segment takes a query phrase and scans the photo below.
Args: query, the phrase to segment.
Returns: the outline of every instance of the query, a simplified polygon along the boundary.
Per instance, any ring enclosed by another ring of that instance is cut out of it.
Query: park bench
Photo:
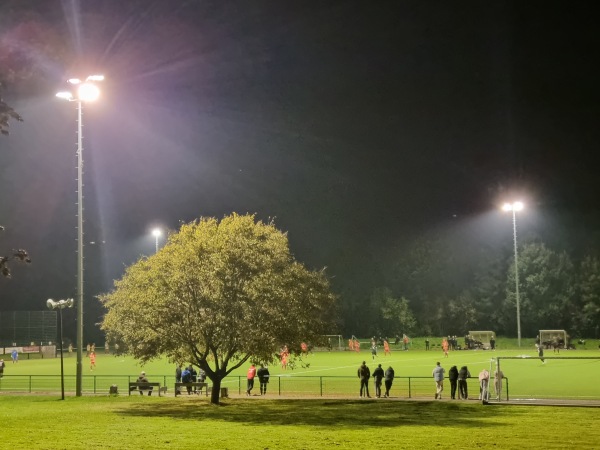
[[[208,383],[202,382],[176,382],[175,385],[175,396],[176,396],[181,393],[181,388],[183,387],[188,388],[194,388],[194,387],[198,388],[198,390],[194,392],[199,395],[204,387],[205,389],[206,396],[208,396],[209,388]]]
[[[160,388],[160,383],[156,382],[129,382],[129,394],[130,396],[132,391],[137,390],[143,391],[145,390],[154,391],[153,387],[156,387],[158,392],[159,397],[161,395]]]

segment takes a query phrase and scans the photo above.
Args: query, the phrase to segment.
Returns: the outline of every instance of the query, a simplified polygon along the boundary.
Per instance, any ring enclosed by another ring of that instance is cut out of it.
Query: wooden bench
[[[157,389],[159,397],[161,395],[160,388],[160,383],[156,382],[129,382],[129,395],[131,395],[131,392],[135,390],[139,390],[141,392],[145,390],[147,390],[151,392],[153,391],[155,386]]]
[[[180,388],[184,387],[189,388],[187,387],[191,388],[195,387],[199,389],[193,393],[195,393],[199,395],[201,392],[203,388],[205,388],[206,396],[208,396],[209,388],[208,383],[202,382],[176,382],[175,385],[175,396],[181,394]]]

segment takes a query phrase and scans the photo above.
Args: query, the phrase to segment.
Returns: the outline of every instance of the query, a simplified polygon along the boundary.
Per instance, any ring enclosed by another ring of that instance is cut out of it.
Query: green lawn
[[[495,351],[455,351],[445,358],[440,350],[423,351],[415,345],[411,351],[393,349],[392,355],[384,356],[382,351],[374,361],[369,351],[313,353],[307,357],[308,367],[284,371],[279,367],[270,367],[273,378],[267,398],[238,396],[223,400],[222,407],[211,406],[205,397],[168,397],[88,395],[73,397],[73,387],[67,384],[67,398],[62,402],[57,388],[49,395],[12,394],[0,390],[0,418],[3,428],[1,441],[6,448],[26,447],[33,449],[134,449],[191,448],[236,449],[243,447],[297,449],[376,447],[392,449],[442,448],[597,448],[600,441],[600,408],[497,405],[484,406],[475,401],[433,401],[434,386],[431,380],[431,370],[438,359],[447,370],[453,365],[468,365],[474,378],[483,367],[489,368],[491,358],[514,356],[533,357],[514,360],[501,360],[502,369],[509,378],[511,397],[551,396],[560,397],[565,392],[575,398],[600,397],[595,386],[600,360],[552,359],[552,350],[546,353],[549,357],[545,365],[540,362],[532,345]],[[384,368],[392,364],[399,376],[392,389],[395,399],[358,399],[357,368],[364,359],[373,370],[380,362]],[[320,379],[335,384],[348,383],[353,393],[345,398],[279,398],[276,389],[277,383],[298,384]],[[84,374],[100,377],[136,376],[142,368],[131,358],[106,355],[98,353],[96,369],[91,372],[88,359],[84,359]],[[14,375],[59,375],[60,359],[22,359],[15,365],[8,359],[2,386]],[[156,360],[143,367],[150,379],[164,377],[171,383],[175,366],[164,360]],[[424,401],[406,401],[405,386],[410,375],[413,384],[423,383]],[[579,357],[600,356],[598,349],[561,352],[560,356]],[[75,373],[75,355],[65,358],[65,373],[72,377]],[[243,380],[248,365],[244,364],[231,378],[232,386],[237,386],[239,376]],[[476,380],[470,389],[477,396]]]
[[[373,400],[268,400],[257,397],[226,400],[222,406],[216,407],[197,397],[186,398],[128,397],[68,397],[64,402],[45,396],[1,396],[2,448],[55,449],[189,449],[195,448],[228,449],[250,448],[265,449],[309,449],[374,447],[388,449],[463,448],[531,449],[596,448],[600,439],[600,409],[592,408],[521,406],[486,406],[473,402],[399,401]]]
[[[347,351],[341,352],[315,352],[304,359],[308,366],[284,371],[278,366],[270,367],[272,378],[270,393],[276,394],[280,388],[283,394],[292,392],[299,395],[320,393],[320,386],[324,386],[324,394],[351,396],[356,394],[356,370],[364,359],[373,370],[380,362],[383,367],[393,366],[397,377],[392,392],[397,397],[409,397],[409,386],[413,397],[430,396],[433,391],[431,372],[437,360],[448,370],[453,364],[459,367],[467,365],[473,377],[470,381],[470,393],[477,394],[477,375],[484,368],[490,369],[490,359],[500,358],[502,370],[508,378],[510,398],[541,398],[545,397],[595,399],[600,397],[595,381],[600,371],[600,351],[594,348],[563,351],[558,355],[546,350],[547,359],[545,365],[540,361],[531,342],[522,347],[494,351],[453,351],[446,359],[441,350],[424,351],[416,349],[402,351],[392,347],[392,354],[385,356],[381,350],[376,359],[372,358],[370,351],[364,349],[359,353]],[[92,371],[89,366],[89,359],[84,358],[83,372],[86,377],[86,386],[91,386],[91,382],[100,383],[97,392],[107,392],[107,386],[114,383],[118,384],[122,392],[128,376],[135,378],[143,368],[151,380],[165,382],[169,385],[174,381],[174,366],[163,359],[153,361],[142,368],[136,361],[129,357],[106,355],[102,351],[97,355],[97,367]],[[4,379],[0,381],[0,390],[10,390],[10,375],[52,375],[56,377],[60,374],[60,359],[27,359],[22,357],[18,364],[13,364],[8,360]],[[233,373],[224,384],[235,395],[245,383],[244,379],[248,363]],[[74,354],[65,358],[66,389],[68,394],[74,392],[75,358]],[[59,388],[59,378],[54,378],[47,383]],[[570,357],[566,360],[551,359],[555,356]],[[579,357],[595,357],[599,359],[572,359]],[[507,357],[525,357],[517,359],[501,359]],[[117,381],[110,377],[121,376]]]

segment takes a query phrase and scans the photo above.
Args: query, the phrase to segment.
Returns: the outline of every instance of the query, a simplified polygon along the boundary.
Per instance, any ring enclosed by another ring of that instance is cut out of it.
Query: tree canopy
[[[335,300],[323,271],[311,271],[295,260],[289,250],[287,236],[270,223],[257,222],[253,215],[233,215],[221,219],[207,218],[182,226],[180,230],[170,236],[167,244],[155,255],[143,258],[128,268],[123,278],[115,282],[115,290],[100,297],[107,310],[102,326],[109,338],[121,342],[132,355],[144,362],[160,355],[167,355],[171,361],[179,363],[191,361],[206,372],[213,383],[211,402],[218,403],[221,379],[248,361],[269,363],[276,360],[281,345],[287,345],[292,354],[300,354],[301,342],[319,344],[325,334],[331,334]]]

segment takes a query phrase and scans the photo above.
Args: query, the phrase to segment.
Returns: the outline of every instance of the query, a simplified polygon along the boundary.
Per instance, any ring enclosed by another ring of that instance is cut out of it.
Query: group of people
[[[176,382],[183,383],[191,383],[204,382],[206,378],[206,374],[204,370],[200,369],[198,373],[195,369],[191,363],[188,366],[182,369],[182,365],[177,365],[175,373]],[[192,388],[191,384],[185,387],[190,396],[192,392],[197,393],[198,391],[196,385]],[[175,393],[177,394],[181,394],[181,390]]]
[[[259,378],[260,388],[260,395],[266,395],[267,391],[267,385],[269,382],[270,374],[268,368],[261,364],[259,369],[257,370],[254,364],[251,365],[248,370],[247,375],[247,385],[246,396],[252,396],[251,392],[254,387],[254,380],[257,376]]]
[[[390,390],[392,386],[395,375],[394,369],[390,366],[384,371],[380,363],[377,368],[374,370],[372,375],[374,380],[375,394],[378,399],[382,396],[382,383],[385,382],[385,393],[382,397],[389,397]],[[369,380],[371,377],[371,371],[364,360],[358,370],[358,377],[360,380],[360,390],[359,397],[364,397],[371,398],[369,391]]]
[[[467,366],[462,366],[460,370],[456,366],[452,366],[448,372],[448,376],[451,386],[451,399],[456,399],[457,387],[459,399],[468,399],[468,390],[467,379],[471,378],[471,374]],[[442,399],[442,393],[444,389],[444,384],[445,370],[438,361],[432,372],[432,375],[436,384],[435,399]],[[485,368],[478,374],[480,391],[479,394],[479,400],[487,401],[489,398],[489,390],[490,372]],[[497,369],[494,374],[494,385],[496,397],[500,398],[502,387],[502,382],[504,375],[500,369]]]

